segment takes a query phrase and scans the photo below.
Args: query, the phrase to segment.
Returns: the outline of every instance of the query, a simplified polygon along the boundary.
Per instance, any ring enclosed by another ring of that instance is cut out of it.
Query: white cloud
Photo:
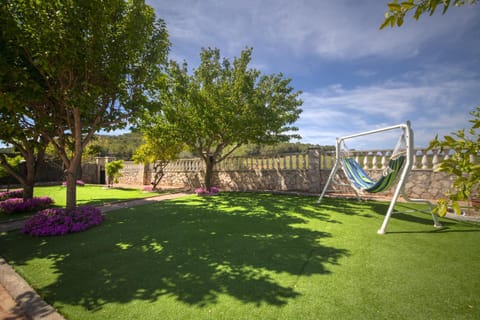
[[[423,45],[430,39],[440,39],[447,42],[451,35],[456,36],[479,16],[466,6],[461,8],[451,8],[445,16],[436,15],[415,21],[411,18],[400,28],[379,30],[386,7],[386,2],[377,0],[363,1],[293,1],[281,0],[259,1],[252,0],[236,1],[180,1],[176,0],[164,1],[150,0],[158,15],[166,20],[168,29],[174,44],[182,47],[182,43],[188,43],[196,55],[200,47],[213,46],[218,47],[229,56],[236,54],[246,46],[253,46],[266,54],[282,50],[297,56],[312,54],[325,58],[344,59],[352,59],[370,56],[395,57],[416,56]]]
[[[425,16],[418,21],[409,18],[401,28],[379,30],[388,1],[369,0],[361,1],[342,0],[330,1],[245,0],[241,1],[227,0],[148,0],[156,9],[157,15],[165,19],[173,46],[172,55],[175,60],[187,60],[191,67],[195,67],[199,60],[200,47],[218,47],[223,55],[231,59],[247,46],[255,47],[251,66],[268,73],[283,71],[297,83],[303,85],[304,112],[297,124],[305,142],[334,145],[335,137],[399,123],[410,119],[416,132],[416,145],[425,146],[436,133],[445,134],[468,126],[468,113],[480,103],[480,74],[477,61],[463,61],[457,57],[475,57],[459,53],[480,52],[477,42],[479,10],[468,5],[459,8],[451,7],[446,15]],[[392,142],[382,141],[383,137],[375,137],[377,145],[390,146]],[[463,37],[467,31],[474,41],[466,41]]]
[[[307,142],[323,144],[334,144],[337,137],[393,125],[411,120],[413,126],[416,130],[416,146],[426,146],[436,133],[443,135],[468,126],[467,116],[480,102],[480,82],[474,77],[469,77],[469,72],[464,72],[464,77],[452,78],[443,77],[437,69],[423,69],[422,78],[411,79],[411,75],[405,76],[410,81],[403,81],[393,80],[383,84],[360,85],[351,89],[347,89],[340,85],[331,86],[311,92],[305,92],[302,96],[304,103],[301,118],[298,122],[298,126],[303,129],[299,132]],[[392,142],[386,140],[380,147],[388,147]],[[452,68],[451,74],[455,73],[456,68]]]

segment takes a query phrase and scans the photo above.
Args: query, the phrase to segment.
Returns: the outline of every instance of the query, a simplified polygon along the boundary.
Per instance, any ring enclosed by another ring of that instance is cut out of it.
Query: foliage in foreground
[[[102,129],[108,131],[126,127],[129,119],[136,117],[151,106],[150,96],[151,84],[161,71],[161,66],[166,62],[169,44],[165,23],[155,17],[154,9],[143,1],[108,0],[82,1],[23,1],[5,0],[0,3],[0,67],[1,113],[11,115],[21,114],[22,120],[20,130],[30,131],[47,139],[63,162],[67,184],[67,207],[73,209],[76,205],[76,190],[75,185],[84,149],[95,133]]]
[[[440,216],[444,216],[447,212],[449,204],[453,207],[456,213],[460,214],[461,210],[459,201],[469,201],[473,198],[478,198],[480,194],[480,190],[478,190],[480,183],[480,163],[477,162],[480,160],[480,105],[476,110],[469,113],[474,117],[469,121],[473,124],[467,132],[463,129],[439,139],[438,136],[430,142],[429,149],[439,148],[440,151],[449,150],[454,152],[449,158],[442,161],[436,171],[448,173],[454,177],[453,188],[445,194],[446,198],[440,199],[435,210]]]
[[[443,6],[442,14],[446,13],[452,4],[456,7],[461,6],[467,3],[471,5],[478,3],[479,0],[408,0],[400,2],[397,0],[388,3],[388,10],[385,14],[385,19],[380,28],[380,30],[388,26],[393,27],[397,26],[399,27],[403,25],[404,19],[408,13],[413,12],[413,19],[418,20],[426,11],[431,17],[436,12],[438,5]]]

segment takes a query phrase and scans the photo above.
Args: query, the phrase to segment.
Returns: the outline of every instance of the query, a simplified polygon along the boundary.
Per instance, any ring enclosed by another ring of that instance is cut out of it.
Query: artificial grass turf
[[[86,185],[84,186],[77,186],[77,205],[96,205],[118,201],[137,199],[155,196],[162,193],[168,192],[168,190],[155,192],[145,192],[139,189],[131,188],[105,188],[105,186],[99,185]],[[43,186],[34,188],[34,196],[36,197],[47,196],[53,199],[56,206],[65,207],[66,203],[66,187],[60,186]]]
[[[376,234],[389,203],[351,201],[327,199],[319,206],[314,197],[261,194],[224,193],[214,197],[187,197],[109,213],[104,224],[81,233],[49,238],[34,238],[15,232],[0,235],[0,252],[39,293],[69,319],[371,319],[472,319],[480,317],[480,272],[479,225],[443,220],[444,230],[435,230],[429,215],[418,213],[393,215],[385,236]]]
[[[165,190],[153,192],[145,192],[139,189],[131,188],[106,188],[100,185],[86,185],[84,186],[77,186],[77,205],[100,205],[106,203],[151,197],[170,192],[170,190]],[[59,207],[65,207],[66,203],[66,187],[58,185],[56,186],[37,186],[34,190],[34,196],[37,197],[47,196],[54,200],[54,206]],[[36,212],[27,212],[23,213],[8,214],[0,213],[0,222],[3,221],[13,220],[27,217],[32,215]]]

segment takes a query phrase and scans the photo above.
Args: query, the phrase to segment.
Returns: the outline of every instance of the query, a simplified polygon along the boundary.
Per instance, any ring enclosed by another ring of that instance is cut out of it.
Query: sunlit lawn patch
[[[90,205],[98,205],[120,201],[144,198],[150,197],[165,193],[172,192],[168,190],[151,192],[145,192],[139,189],[129,188],[106,188],[100,185],[86,185],[77,188],[77,206]],[[53,199],[55,207],[65,207],[66,203],[66,188],[63,186],[57,185],[59,186],[37,186],[34,190],[34,196],[39,198],[46,197]],[[0,213],[0,222],[3,221],[22,218],[33,215],[36,211],[29,211],[24,213],[6,214]]]

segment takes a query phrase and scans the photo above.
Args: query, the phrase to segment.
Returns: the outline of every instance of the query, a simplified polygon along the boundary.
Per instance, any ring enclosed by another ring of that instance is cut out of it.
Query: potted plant
[[[438,148],[442,151],[446,149],[455,151],[450,157],[441,162],[436,171],[448,173],[454,177],[453,188],[446,193],[446,198],[440,199],[435,210],[438,215],[444,216],[447,212],[450,205],[457,214],[461,214],[460,202],[467,202],[470,208],[480,208],[480,131],[480,106],[475,110],[470,113],[474,118],[469,121],[473,124],[467,132],[464,128],[450,135],[444,136],[443,140],[439,140],[437,135],[430,143],[428,149]]]

